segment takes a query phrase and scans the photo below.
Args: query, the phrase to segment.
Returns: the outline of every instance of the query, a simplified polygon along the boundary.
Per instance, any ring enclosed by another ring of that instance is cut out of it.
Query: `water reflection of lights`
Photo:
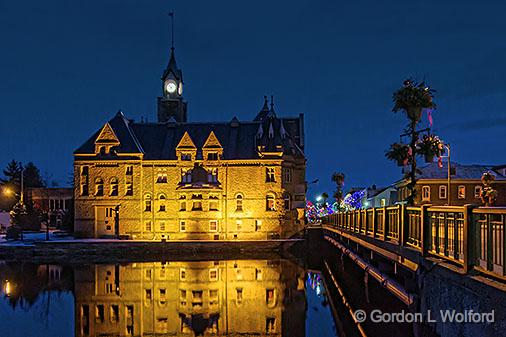
[[[4,294],[5,292],[6,296],[9,296],[10,295],[12,291],[12,286],[11,284],[7,279],[4,284]]]
[[[322,284],[321,286],[322,280],[320,274],[316,273],[308,272],[307,277],[307,281],[309,286],[315,291],[318,296],[320,296],[321,292],[321,290]]]

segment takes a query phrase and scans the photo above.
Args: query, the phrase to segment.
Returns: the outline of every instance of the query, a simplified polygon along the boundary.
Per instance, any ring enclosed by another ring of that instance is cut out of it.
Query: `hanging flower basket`
[[[409,119],[416,122],[420,121],[422,114],[422,109],[427,108],[435,108],[436,106],[433,100],[433,94],[435,91],[427,86],[426,86],[424,82],[417,83],[409,79],[404,81],[403,87],[393,93],[393,100],[394,104],[393,111],[397,112],[401,110],[405,111]]]
[[[429,134],[424,136],[416,143],[416,149],[417,153],[424,156],[426,163],[430,163],[434,161],[434,156],[441,156],[443,147],[443,144],[440,139],[436,136]]]
[[[409,119],[416,121],[420,121],[422,116],[422,107],[407,107],[406,110],[407,115]]]

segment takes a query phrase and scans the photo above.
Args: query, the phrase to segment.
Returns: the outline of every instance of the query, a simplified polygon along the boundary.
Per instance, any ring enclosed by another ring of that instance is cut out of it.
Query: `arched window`
[[[283,197],[284,197],[284,209],[286,210],[290,210],[291,208],[291,198],[290,194],[286,193],[285,193]]]
[[[101,178],[97,178],[95,181],[95,195],[98,196],[103,196],[104,194],[104,187],[103,180]]]
[[[114,177],[110,179],[110,195],[113,196],[118,196],[118,179]]]
[[[144,198],[145,207],[144,211],[149,212],[151,212],[152,207],[152,203],[151,196],[150,194],[146,194]]]
[[[158,198],[160,200],[159,211],[160,212],[165,212],[166,208],[165,209],[165,204],[166,196],[164,194],[160,194]]]
[[[243,211],[243,196],[242,194],[238,194],[236,197],[236,211]]]
[[[275,200],[274,195],[270,194],[269,193],[266,197],[266,210],[269,211],[275,211]]]

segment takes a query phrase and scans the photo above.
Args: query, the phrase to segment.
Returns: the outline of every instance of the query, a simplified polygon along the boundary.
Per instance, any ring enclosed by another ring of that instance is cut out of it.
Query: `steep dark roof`
[[[451,179],[476,180],[480,180],[484,172],[492,172],[496,176],[496,180],[506,180],[506,177],[499,174],[493,170],[493,166],[475,164],[469,165],[464,165],[457,163],[452,162],[451,167],[455,174],[452,172]],[[444,162],[441,168],[439,167],[437,162],[434,162],[420,168],[421,174],[416,175],[418,179],[447,179],[447,162]]]
[[[118,113],[109,123],[119,139],[121,144],[115,151],[119,153],[144,153],[144,159],[151,160],[176,160],[176,147],[186,131],[198,150],[196,159],[202,159],[202,148],[212,130],[223,147],[223,159],[258,159],[257,146],[263,146],[265,151],[279,151],[278,145],[282,147],[285,154],[291,154],[297,156],[304,156],[302,138],[300,134],[301,126],[301,118],[273,118],[263,121],[239,122],[236,118],[230,122],[204,123],[138,123],[127,120],[122,113]],[[95,140],[101,130],[99,130],[78,149],[74,154],[95,154]],[[264,130],[262,137],[257,137],[257,131],[261,124]],[[273,129],[269,136],[269,128]]]
[[[125,117],[121,111],[120,111],[108,122],[114,131],[120,142],[120,144],[115,150],[121,153],[143,153],[143,149],[131,128],[131,122]],[[91,137],[80,147],[73,154],[78,154],[85,153],[87,154],[95,152],[95,141],[99,134],[102,129],[101,127],[95,134]]]

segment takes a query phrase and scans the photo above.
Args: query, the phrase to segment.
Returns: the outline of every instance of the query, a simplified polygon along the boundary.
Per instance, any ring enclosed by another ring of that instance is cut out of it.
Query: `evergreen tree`
[[[6,168],[3,170],[4,178],[0,178],[0,181],[4,184],[14,185],[18,185],[20,181],[21,172],[22,170],[22,166],[21,162],[18,162],[13,159],[12,161],[8,163]]]
[[[42,177],[39,169],[35,166],[33,162],[28,162],[25,167],[24,170],[24,187],[33,187],[31,188],[45,187],[46,185]]]

